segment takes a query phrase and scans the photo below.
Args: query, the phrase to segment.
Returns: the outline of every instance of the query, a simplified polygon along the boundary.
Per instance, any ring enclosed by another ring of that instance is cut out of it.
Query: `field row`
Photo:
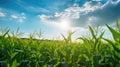
[[[107,25],[108,28],[112,34],[114,40],[110,40],[106,38],[103,38],[104,34],[104,31],[102,31],[98,32],[98,27],[97,29],[90,26],[89,25],[90,34],[91,32],[91,37],[80,37],[76,39],[84,41],[80,43],[76,42],[72,42],[72,38],[71,37],[74,32],[70,32],[68,36],[66,38],[62,33],[62,37],[65,39],[63,41],[47,40],[35,40],[33,35],[31,34],[29,38],[27,39],[19,38],[18,35],[22,34],[17,31],[18,32],[11,33],[14,35],[10,35],[10,30],[4,30],[4,32],[1,32],[0,37],[0,63],[1,67],[119,67],[120,65],[120,27],[116,26],[117,30],[116,30],[111,27]],[[101,41],[104,40],[104,42]],[[40,33],[39,36],[41,35]]]

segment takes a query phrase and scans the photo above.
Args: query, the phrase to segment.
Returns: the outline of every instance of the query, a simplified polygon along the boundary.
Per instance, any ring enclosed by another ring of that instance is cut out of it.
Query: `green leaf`
[[[96,39],[96,38],[93,28],[90,26],[89,25],[89,29],[92,35],[92,37]]]
[[[14,62],[13,60],[12,67],[16,67],[20,64],[18,63],[17,63],[16,59]]]
[[[104,34],[104,32],[103,32],[99,35],[98,40],[101,40]]]
[[[109,40],[110,39],[103,38],[103,39],[112,45],[114,45],[113,41]]]
[[[120,28],[119,23],[117,18],[116,23],[116,31],[117,29],[120,33]]]
[[[10,58],[10,54],[9,54],[8,50],[7,50],[4,48],[0,48],[0,52],[1,50],[3,54],[6,58]]]
[[[1,36],[5,37],[8,33],[10,30],[8,30]]]
[[[68,37],[68,41],[71,43],[72,42],[72,38],[71,38],[74,33],[75,32],[70,32]]]
[[[67,44],[68,42],[68,41],[66,37],[62,34],[61,34],[64,39]]]
[[[120,43],[120,33],[115,30],[109,26],[107,24],[108,29],[110,30],[115,41]]]
[[[104,34],[104,32],[103,32],[98,36],[97,41],[97,45],[96,46],[98,51],[99,51],[101,43],[101,40]]]

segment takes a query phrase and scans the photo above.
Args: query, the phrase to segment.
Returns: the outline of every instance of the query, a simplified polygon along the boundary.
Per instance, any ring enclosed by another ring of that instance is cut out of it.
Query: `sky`
[[[110,25],[114,27],[116,19],[120,20],[120,0],[0,0],[0,28],[8,28],[11,30],[17,30],[18,27],[22,33],[23,32],[24,32],[24,36],[22,37],[28,37],[30,33],[31,33],[42,30],[41,31],[43,32],[43,38],[48,39],[60,39],[61,37],[61,33],[67,35],[66,33],[69,31],[75,31],[73,38],[74,37],[84,36],[88,34],[88,26],[90,25],[94,27],[99,26],[106,31],[105,32],[104,36],[109,38],[110,34],[110,33],[106,27],[106,24]]]

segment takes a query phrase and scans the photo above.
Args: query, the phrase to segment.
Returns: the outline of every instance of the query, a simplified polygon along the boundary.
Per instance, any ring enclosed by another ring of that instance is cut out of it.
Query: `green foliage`
[[[116,24],[116,30],[111,27],[108,25],[106,25],[112,34],[114,40],[106,39],[108,38],[103,38],[104,32],[99,30],[99,27],[95,28],[89,26],[89,30],[91,35],[90,37],[82,37],[76,38],[83,41],[82,43],[80,42],[73,42],[72,40],[72,36],[74,33],[75,32],[70,32],[67,37],[62,34],[61,34],[64,40],[65,41],[45,40],[41,39],[42,35],[41,29],[40,32],[35,32],[31,34],[30,34],[29,38],[22,38],[20,37],[24,34],[21,32],[19,32],[19,27],[16,32],[12,32],[8,29],[2,30],[0,32],[0,67],[119,67],[120,63],[120,29],[119,24],[117,19]],[[35,38],[37,35],[39,39],[35,39]],[[106,41],[107,42],[103,42],[102,39]]]
[[[120,32],[119,32],[115,30],[109,26],[107,24],[107,26],[111,32],[115,41],[120,43]]]
[[[61,34],[67,44],[73,43],[72,42],[72,38],[71,38],[74,33],[75,32],[69,32],[68,37],[66,37],[62,34]]]
[[[120,53],[120,33],[119,29],[120,29],[118,22],[118,19],[116,22],[116,29],[118,30],[116,30],[111,27],[107,25],[108,28],[112,34],[114,41],[104,38],[104,40],[105,40],[109,43],[111,47],[111,51],[113,58],[111,57],[108,59],[111,60],[111,61],[114,66],[118,66],[120,64],[119,59],[120,61],[120,55],[119,57]]]
[[[119,31],[120,33],[120,26],[117,18],[116,23],[116,31]]]

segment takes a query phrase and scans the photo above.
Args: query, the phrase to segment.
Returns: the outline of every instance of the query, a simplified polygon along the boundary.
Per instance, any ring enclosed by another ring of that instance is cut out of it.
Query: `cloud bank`
[[[104,4],[102,4],[101,1],[91,1],[84,3],[84,5],[80,7],[76,2],[72,7],[70,7],[65,9],[64,11],[60,12],[55,12],[55,14],[53,15],[44,15],[46,14],[39,15],[41,21],[45,23],[55,24],[56,23],[60,23],[61,20],[66,20],[70,23],[72,27],[87,27],[89,25],[95,26],[98,25],[104,26],[106,24],[112,24],[114,23],[116,19],[120,19],[120,1],[118,0],[119,1],[114,1],[114,2],[110,0],[109,0]]]

